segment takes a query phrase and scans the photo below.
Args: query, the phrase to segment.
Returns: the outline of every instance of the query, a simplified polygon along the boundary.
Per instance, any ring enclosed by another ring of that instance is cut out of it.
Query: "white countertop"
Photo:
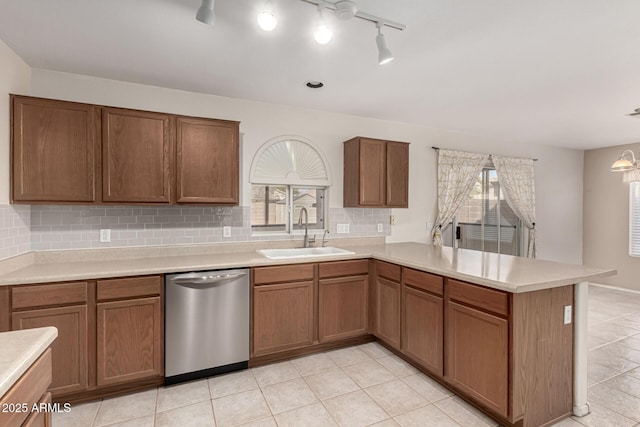
[[[38,328],[0,333],[0,397],[2,397],[50,345],[58,335],[57,329],[53,327]]]
[[[142,250],[131,252],[124,248],[119,256],[96,258],[95,250],[79,251],[69,251],[69,255],[64,259],[36,261],[22,268],[0,275],[0,285],[9,285],[103,278],[191,271],[317,262],[365,258],[373,258],[514,293],[525,292],[588,281],[615,274],[616,270],[591,268],[585,266],[530,259],[477,251],[434,246],[420,243],[405,243],[362,245],[344,245],[335,243],[334,246],[354,251],[354,255],[343,255],[274,260],[268,259],[254,250],[239,252],[186,253],[179,248],[165,248],[155,256],[142,256]],[[122,259],[122,253],[129,253],[133,258]]]

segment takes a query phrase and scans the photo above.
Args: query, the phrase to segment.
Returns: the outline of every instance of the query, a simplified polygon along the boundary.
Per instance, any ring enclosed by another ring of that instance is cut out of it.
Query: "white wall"
[[[397,220],[388,241],[431,241],[425,223],[434,221],[436,201],[436,154],[431,146],[497,154],[540,158],[536,165],[538,208],[539,257],[567,262],[580,263],[582,258],[582,151],[559,149],[541,146],[519,146],[508,141],[491,141],[452,131],[438,130],[414,125],[215,96],[44,70],[34,69],[32,73],[32,95],[37,96],[108,105],[241,121],[242,151],[241,205],[250,205],[248,177],[250,164],[254,154],[263,143],[278,135],[295,134],[311,139],[323,149],[330,163],[334,183],[330,193],[331,207],[342,207],[342,142],[357,135],[410,142],[410,180],[409,209],[394,209]]]
[[[600,279],[601,283],[638,290],[640,291],[640,283],[638,279],[640,272],[640,258],[629,256],[629,184],[623,182],[623,173],[610,173],[610,167],[625,149],[630,149],[636,154],[640,148],[640,144],[633,144],[584,151],[584,160],[584,261],[590,265],[606,268],[614,268],[618,270],[618,275]]]
[[[10,134],[9,93],[22,94],[29,94],[30,90],[31,70],[29,66],[18,56],[0,39],[0,149],[0,204],[5,204],[9,203],[9,181],[10,165],[9,161],[10,151]]]

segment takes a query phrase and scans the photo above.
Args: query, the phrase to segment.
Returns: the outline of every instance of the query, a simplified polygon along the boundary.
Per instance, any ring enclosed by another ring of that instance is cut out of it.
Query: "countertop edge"
[[[0,286],[17,285],[80,280],[97,280],[110,278],[219,269],[227,269],[325,262],[368,258],[393,263],[407,267],[512,293],[523,293],[589,281],[616,274],[616,270],[586,268],[578,274],[551,280],[531,281],[527,283],[505,282],[490,279],[476,275],[429,267],[428,261],[421,262],[390,254],[389,248],[397,248],[403,245],[424,249],[431,245],[410,242],[369,246],[334,245],[353,251],[355,254],[272,260],[265,257],[254,251],[242,252],[190,255],[181,255],[123,260],[105,260],[101,267],[99,262],[94,269],[87,269],[83,261],[62,264],[67,270],[58,272],[47,271],[38,273],[38,267],[57,264],[33,264],[20,270],[9,272],[0,277]],[[551,261],[541,261],[554,263],[559,265],[564,264]],[[82,271],[73,272],[74,267]],[[583,267],[575,264],[571,267]],[[30,268],[35,271],[29,273]]]
[[[0,360],[2,360],[3,353],[12,358],[3,364],[8,366],[0,368],[0,398],[4,396],[29,368],[44,352],[48,348],[58,335],[57,327],[44,327],[40,328],[6,332],[0,333],[0,341],[2,344],[0,347]],[[28,343],[20,342],[18,341],[28,341]]]

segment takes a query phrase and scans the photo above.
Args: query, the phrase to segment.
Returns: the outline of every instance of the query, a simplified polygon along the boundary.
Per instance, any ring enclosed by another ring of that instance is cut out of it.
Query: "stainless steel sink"
[[[301,258],[324,256],[347,255],[354,254],[354,252],[334,247],[310,247],[308,248],[273,249],[268,249],[258,250],[257,252],[271,259],[278,259]]]

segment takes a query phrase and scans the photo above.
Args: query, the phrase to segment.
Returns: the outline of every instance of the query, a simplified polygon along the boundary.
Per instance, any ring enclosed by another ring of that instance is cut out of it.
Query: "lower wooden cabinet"
[[[56,401],[64,401],[97,397],[110,391],[109,387],[114,386],[120,391],[126,390],[130,382],[132,387],[139,386],[142,380],[146,384],[161,384],[164,376],[163,276],[143,276],[139,277],[110,279],[94,281],[12,286],[9,290],[12,311],[10,319],[12,331],[54,325],[58,330],[58,337],[51,346],[52,380],[49,390]]]
[[[435,295],[413,287],[402,284],[402,352],[408,355],[434,374],[443,376],[443,300],[442,296]]]
[[[51,346],[52,356],[52,380],[49,390],[54,397],[87,389],[88,385],[88,338],[89,334],[87,312],[87,305],[78,305],[74,306],[38,309],[16,312],[12,313],[12,330],[19,330],[50,326],[58,328],[58,336]]]
[[[508,337],[509,331],[507,319],[454,302],[450,300],[447,304],[446,343],[447,360],[445,374],[445,379],[457,388],[463,391],[499,414],[506,417],[508,413],[508,377],[509,361],[508,357],[509,345]]]
[[[375,284],[376,297],[375,312],[376,319],[375,324],[376,324],[375,333],[378,337],[396,349],[400,349],[401,329],[401,284],[397,282],[377,276]]]
[[[252,355],[257,356],[312,345],[314,336],[314,288],[313,281],[304,281],[291,283],[262,285],[253,287],[253,338]]]
[[[51,412],[45,411],[39,412],[32,412],[22,425],[22,427],[52,427],[52,419]],[[48,405],[52,403],[52,395],[48,391],[44,396],[38,403],[38,405]]]
[[[161,322],[162,312],[160,297],[156,297],[97,303],[97,385],[101,386],[121,383],[144,378],[163,375],[162,359],[163,346]]]
[[[46,349],[43,353],[27,370],[0,399],[0,426],[7,427],[21,427],[51,426],[51,412],[42,412],[32,411],[34,405],[40,403],[51,403],[51,394],[46,391],[51,382],[52,365],[51,360],[51,349]],[[12,406],[21,410],[9,410]]]
[[[368,275],[351,277],[319,280],[319,342],[325,342],[338,340],[366,334],[368,330]]]

